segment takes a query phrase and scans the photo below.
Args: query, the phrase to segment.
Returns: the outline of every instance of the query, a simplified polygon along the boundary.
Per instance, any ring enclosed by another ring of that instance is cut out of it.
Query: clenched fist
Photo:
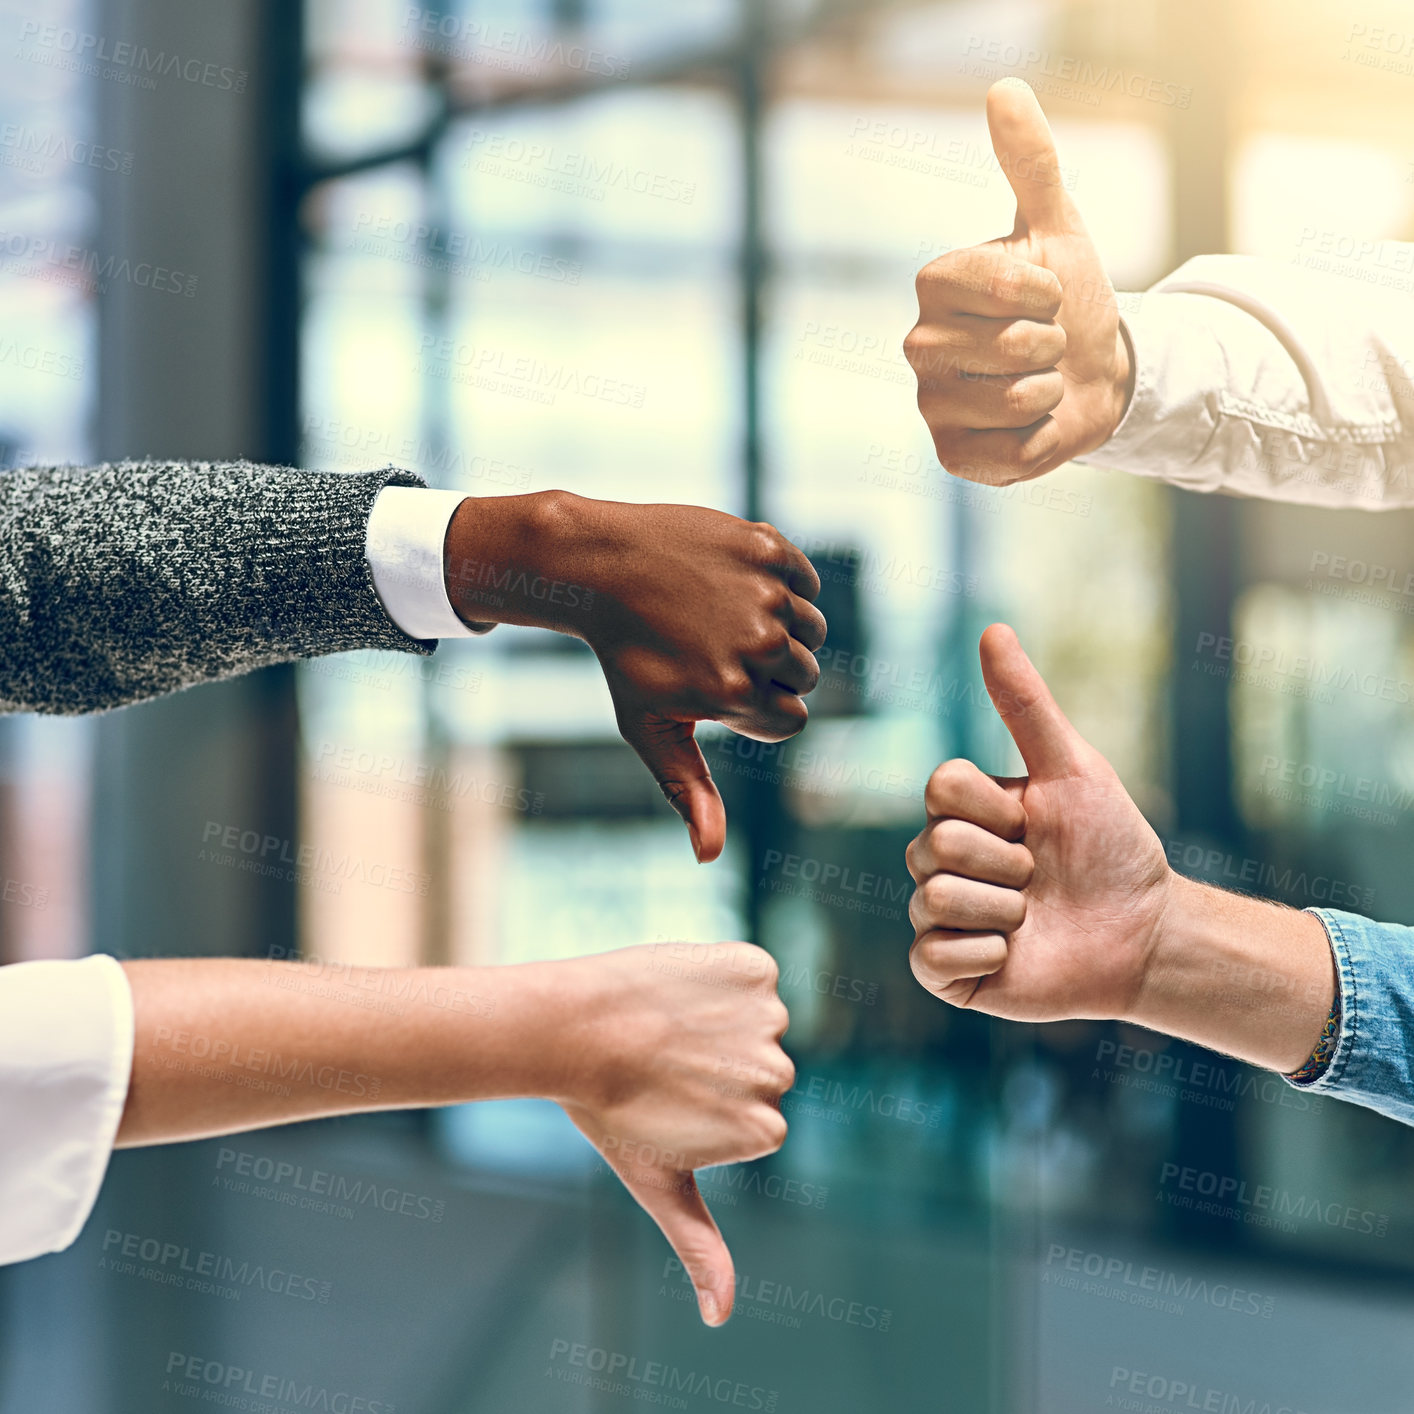
[[[804,699],[821,677],[815,653],[825,643],[826,621],[814,603],[821,580],[805,554],[773,527],[698,506],[604,502],[559,492],[469,499],[453,514],[444,545],[446,591],[456,612],[470,623],[512,623],[550,629],[582,638],[600,659],[622,737],[639,754],[686,825],[699,862],[715,860],[725,846],[725,809],[693,732],[698,721],[717,720],[743,736],[775,743],[801,731],[809,715]]]
[[[942,465],[952,474],[984,484],[1004,485],[1038,476],[1107,442],[1123,415],[1132,385],[1131,358],[1120,328],[1114,291],[1076,206],[1065,187],[1050,129],[1032,90],[1021,79],[1007,78],[995,83],[986,95],[987,116],[995,155],[1017,198],[1016,220],[1012,234],[938,258],[918,274],[919,320],[904,342],[905,352],[918,377],[918,401]]]
[[[615,951],[559,965],[573,974],[578,1022],[562,1039],[574,1093],[560,1103],[667,1237],[696,1287],[703,1320],[714,1326],[728,1319],[736,1286],[732,1259],[694,1181],[695,1168],[755,1159],[778,1150],[788,1129],[779,1102],[794,1080],[794,1066],[780,1046],[789,1016],[776,991],[778,967],[769,953],[746,943],[662,943]]]
[[[981,662],[987,689],[1022,755],[1029,775],[1019,778],[990,777],[966,759],[947,761],[933,773],[926,790],[927,825],[908,848],[908,867],[918,886],[909,909],[916,932],[910,959],[919,983],[946,1001],[1017,1021],[1121,1017],[1134,1014],[1157,942],[1173,879],[1161,843],[1128,795],[1110,764],[1071,727],[1009,627],[994,624],[981,638]]]
[[[1336,995],[1336,969],[1323,925],[1310,914],[1202,884],[1171,871],[1161,844],[1108,763],[1071,727],[1009,627],[993,624],[979,644],[983,674],[991,699],[1020,751],[1028,774],[1020,779],[989,776],[962,758],[941,764],[926,786],[927,825],[908,848],[908,866],[917,886],[909,910],[916,932],[909,959],[918,982],[946,1002],[1014,1020],[1118,1019],[1177,1036],[1283,1073],[1294,1071],[1311,1055]]]

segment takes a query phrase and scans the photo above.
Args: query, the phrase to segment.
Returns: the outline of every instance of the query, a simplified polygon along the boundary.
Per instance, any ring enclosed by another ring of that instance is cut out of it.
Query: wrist
[[[605,1019],[614,1001],[611,985],[607,985],[599,956],[526,964],[516,970],[526,974],[516,991],[523,1010],[523,1032],[532,1041],[523,1047],[527,1079],[534,1085],[533,1095],[568,1106],[593,1107],[602,1101],[609,1086],[608,1065],[616,1050],[615,1037],[606,1034]],[[626,1049],[620,1036],[616,1049]]]
[[[1325,1024],[1336,990],[1334,963],[1324,929],[1314,916],[1266,901],[1232,893],[1171,873],[1166,901],[1141,990],[1125,1020],[1218,1050],[1265,1068],[1287,1074],[1306,1062]]]
[[[586,513],[594,503],[559,489],[516,496],[475,498],[465,501],[452,516],[444,545],[444,572],[449,600],[460,618],[474,623],[509,623],[582,635],[583,621],[596,596],[585,572],[593,563],[584,553]]]
[[[560,1046],[568,992],[557,974],[562,964],[530,963],[498,966],[431,968],[411,975],[427,982],[425,1019],[429,1029],[423,1039],[430,1065],[449,1075],[456,1101],[504,1098],[562,1098],[570,1063]]]
[[[1132,1002],[1118,1020],[1160,1031],[1169,1030],[1163,1023],[1171,1019],[1192,993],[1195,971],[1200,971],[1209,964],[1190,936],[1195,918],[1202,911],[1201,884],[1168,868],[1160,886],[1162,893],[1147,945],[1139,983]]]

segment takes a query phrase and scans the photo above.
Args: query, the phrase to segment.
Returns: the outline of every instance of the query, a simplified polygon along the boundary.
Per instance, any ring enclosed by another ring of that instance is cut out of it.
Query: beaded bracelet
[[[1333,1055],[1340,1032],[1341,1006],[1340,994],[1338,989],[1327,1019],[1311,1056],[1299,1070],[1289,1074],[1287,1078],[1297,1083],[1309,1083],[1319,1078],[1326,1070]]]

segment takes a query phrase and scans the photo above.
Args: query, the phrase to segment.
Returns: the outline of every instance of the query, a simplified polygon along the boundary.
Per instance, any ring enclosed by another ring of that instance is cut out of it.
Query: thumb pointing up
[[[1010,76],[993,84],[986,95],[986,112],[994,153],[1017,199],[1016,233],[1072,232],[1083,227],[1079,215],[1064,186],[1053,135],[1034,92],[1024,80]]]
[[[1046,685],[1009,626],[996,623],[983,632],[979,645],[982,673],[988,693],[1021,754],[1029,776],[1036,780],[1053,779],[1072,774],[1083,767],[1082,756],[1089,748],[1059,708]]]

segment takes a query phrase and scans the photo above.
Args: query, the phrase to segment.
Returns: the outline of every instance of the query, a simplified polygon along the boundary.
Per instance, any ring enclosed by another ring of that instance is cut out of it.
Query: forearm
[[[386,484],[420,485],[419,478],[396,470],[349,476],[231,463],[137,463],[88,467],[28,468],[0,473],[0,710],[78,713],[108,709],[274,663],[360,648],[428,651],[393,625],[378,600],[363,550],[372,501]]]
[[[1336,974],[1330,946],[1320,921],[1312,915],[1215,888],[1173,874],[1152,958],[1133,1008],[1123,1019],[1232,1055],[1260,1067],[1290,1074],[1304,1064],[1319,1038],[1336,992]]]
[[[571,982],[562,965],[533,964],[499,968],[349,969],[332,976],[303,964],[230,959],[125,962],[135,1004],[135,1048],[129,1093],[118,1135],[119,1147],[171,1142],[350,1112],[438,1105],[485,1099],[536,1096],[563,1098],[571,1038],[559,1032]]]

